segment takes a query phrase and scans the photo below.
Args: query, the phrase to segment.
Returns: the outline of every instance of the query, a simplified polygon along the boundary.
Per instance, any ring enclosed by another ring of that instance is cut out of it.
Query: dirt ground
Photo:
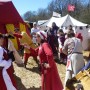
[[[18,90],[40,90],[41,84],[40,71],[39,73],[38,66],[35,61],[31,58],[29,58],[27,66],[27,69],[26,69],[23,67],[18,67],[14,62],[15,76],[17,84],[17,86]],[[58,70],[60,77],[62,81],[62,83],[64,83],[65,73],[65,65],[58,63],[56,63],[57,65]]]

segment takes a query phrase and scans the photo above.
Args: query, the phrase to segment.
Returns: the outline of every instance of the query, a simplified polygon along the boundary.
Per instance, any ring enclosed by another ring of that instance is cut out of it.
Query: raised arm
[[[13,35],[18,38],[22,38],[22,35],[15,33]]]
[[[38,56],[38,52],[39,48],[34,49],[32,48],[28,49],[33,53],[34,56]]]
[[[28,49],[29,49],[31,53],[33,53],[34,56],[38,56],[38,52],[39,48],[38,46],[36,49],[31,48],[30,46],[26,44],[26,45],[23,46]]]

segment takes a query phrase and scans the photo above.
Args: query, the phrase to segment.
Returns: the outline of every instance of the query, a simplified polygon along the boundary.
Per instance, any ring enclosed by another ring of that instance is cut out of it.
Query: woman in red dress
[[[38,33],[37,31],[37,42],[38,42],[40,46],[36,49],[35,50],[31,48],[29,47],[31,46],[26,45],[25,47],[29,49],[30,51],[31,49],[33,53],[37,56],[38,55],[40,59],[40,64],[41,68],[40,71],[41,69],[41,74],[42,86],[41,90],[63,90],[63,86],[59,76],[57,68],[53,58],[53,53],[50,46],[49,45],[46,41],[47,37],[47,33],[43,31],[39,31]]]
[[[14,72],[14,70],[12,64],[12,59],[8,56],[11,54],[7,54],[9,53],[2,47],[4,40],[3,35],[0,34],[0,90],[17,90],[16,87],[16,85],[13,74]]]

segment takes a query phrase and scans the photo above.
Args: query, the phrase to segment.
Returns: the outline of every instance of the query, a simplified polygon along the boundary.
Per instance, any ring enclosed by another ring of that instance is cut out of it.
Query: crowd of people
[[[75,34],[73,30],[71,24],[68,28],[66,33],[63,32],[63,29],[59,29],[59,27],[53,21],[52,26],[52,28],[49,28],[46,32],[38,29],[36,25],[36,23],[34,23],[33,27],[31,30],[31,38],[26,32],[22,32],[17,28],[13,31],[15,32],[10,32],[7,34],[0,34],[0,90],[17,90],[17,87],[14,78],[13,74],[14,72],[12,62],[15,61],[15,50],[10,51],[8,48],[9,42],[9,36],[14,37],[12,38],[16,37],[19,43],[19,47],[23,47],[24,49],[24,53],[23,58],[24,56],[24,61],[18,62],[21,64],[26,68],[28,59],[31,55],[33,57],[36,62],[40,65],[39,69],[41,73],[41,90],[61,90],[65,89],[66,84],[67,80],[71,79],[80,71],[81,71],[85,64],[83,56],[83,51],[82,42],[83,38],[81,34],[82,33],[76,34]],[[66,71],[65,84],[63,85],[61,81],[60,77],[58,73],[57,67],[55,63],[55,59],[57,59],[62,63],[66,64]],[[4,42],[8,43],[6,44],[8,45],[4,46]],[[37,56],[39,56],[39,60],[38,61]]]

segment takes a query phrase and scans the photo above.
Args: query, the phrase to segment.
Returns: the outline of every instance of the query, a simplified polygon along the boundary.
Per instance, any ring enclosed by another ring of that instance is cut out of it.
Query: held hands
[[[50,68],[50,65],[47,63],[45,63],[44,66],[46,68]]]
[[[44,63],[44,67],[47,69],[51,67],[50,66],[48,63]],[[47,74],[47,70],[44,70],[44,74]]]

